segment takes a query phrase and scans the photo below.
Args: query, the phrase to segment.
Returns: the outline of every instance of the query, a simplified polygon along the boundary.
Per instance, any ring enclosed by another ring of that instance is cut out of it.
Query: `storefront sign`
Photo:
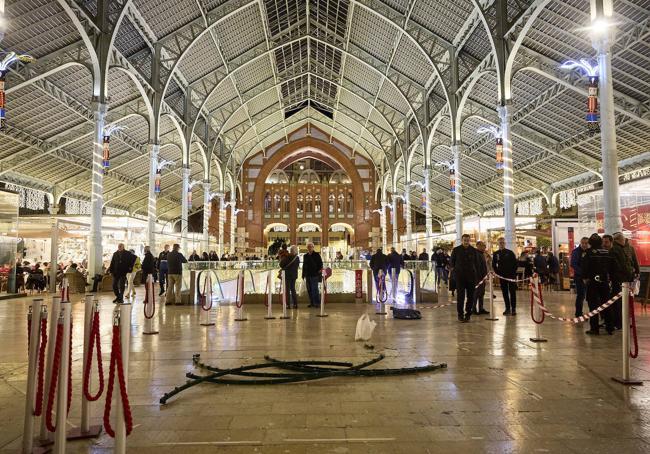
[[[355,298],[359,299],[363,298],[363,287],[362,282],[363,270],[359,269],[355,270]]]

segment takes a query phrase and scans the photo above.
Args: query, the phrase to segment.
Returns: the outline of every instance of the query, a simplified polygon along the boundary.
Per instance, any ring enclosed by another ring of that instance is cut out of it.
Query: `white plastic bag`
[[[633,281],[631,288],[633,295],[638,296],[640,292],[640,278],[639,280],[638,278]]]
[[[298,291],[298,296],[304,296],[306,293],[306,284],[305,279],[301,279],[300,284]]]
[[[356,327],[355,341],[369,341],[376,326],[376,322],[370,319],[367,313],[364,313],[358,320]]]

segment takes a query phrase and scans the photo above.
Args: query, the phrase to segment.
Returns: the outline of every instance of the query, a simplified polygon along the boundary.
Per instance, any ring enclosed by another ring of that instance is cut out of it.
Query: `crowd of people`
[[[517,314],[517,282],[529,278],[536,272],[542,284],[559,285],[560,257],[556,257],[547,247],[525,249],[518,257],[513,250],[507,249],[504,238],[497,239],[498,249],[492,255],[487,251],[485,242],[477,241],[474,246],[470,244],[470,236],[466,234],[461,237],[461,244],[453,249],[451,255],[441,247],[431,251],[431,257],[425,249],[415,258],[415,251],[408,253],[404,249],[400,255],[393,247],[387,256],[380,247],[370,258],[370,264],[377,289],[383,276],[389,275],[395,282],[406,260],[431,261],[431,265],[435,270],[435,288],[445,283],[456,300],[458,320],[464,323],[469,322],[472,315],[489,315],[484,306],[486,286],[482,280],[488,273],[493,272],[500,277],[498,281],[504,302],[504,315],[513,316]],[[586,298],[590,311],[596,308],[621,291],[622,282],[631,282],[639,277],[640,269],[634,250],[623,234],[619,232],[613,235],[602,235],[594,234],[589,238],[582,238],[580,245],[571,252],[571,265],[576,292],[575,317],[583,316],[583,303]],[[620,312],[620,300],[602,313],[605,329],[610,334],[621,327]],[[598,317],[592,317],[587,334],[598,335],[600,324]]]

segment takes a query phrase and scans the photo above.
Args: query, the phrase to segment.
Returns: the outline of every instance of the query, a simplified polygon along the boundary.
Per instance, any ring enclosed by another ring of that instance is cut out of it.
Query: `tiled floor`
[[[302,308],[289,320],[263,320],[264,307],[250,307],[247,322],[236,323],[230,306],[219,309],[216,327],[199,327],[197,307],[162,307],[159,336],[142,336],[141,288],[133,310],[132,342],[129,369],[129,392],[136,426],[128,440],[128,451],[144,454],[223,452],[252,453],[511,453],[650,453],[650,385],[626,388],[609,379],[620,374],[621,335],[585,337],[583,327],[548,320],[541,328],[549,343],[533,344],[529,340],[534,331],[526,305],[521,303],[518,317],[502,317],[494,323],[475,316],[469,324],[457,323],[454,306],[424,311],[423,321],[379,319],[373,338],[374,353],[353,339],[357,317],[371,307],[366,305],[342,304],[328,306],[329,318],[317,318],[315,310]],[[272,386],[224,386],[203,384],[181,394],[164,406],[157,404],[162,394],[185,381],[184,373],[193,369],[191,357],[198,352],[205,361],[225,367],[262,361],[265,354],[286,359],[322,359],[364,361],[380,351],[387,356],[381,367],[401,367],[446,361],[449,369],[411,376],[358,378],[332,378],[307,383]],[[0,452],[20,452],[22,436],[26,366],[26,316],[29,299],[0,301]],[[74,298],[74,397],[69,424],[78,425],[81,375],[81,354],[83,305]],[[638,306],[637,311],[640,347],[639,359],[632,360],[632,377],[650,381],[650,318]],[[103,294],[102,301],[102,344],[105,370],[109,369],[111,295]],[[105,435],[91,442],[69,442],[68,453],[112,452],[113,440]],[[554,293],[544,299],[556,314],[572,314],[571,295]],[[92,407],[94,419],[99,423],[104,399]],[[526,301],[528,295],[521,291],[519,301]]]

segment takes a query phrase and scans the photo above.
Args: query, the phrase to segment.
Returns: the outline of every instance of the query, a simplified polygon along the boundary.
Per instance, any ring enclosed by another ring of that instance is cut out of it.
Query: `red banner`
[[[362,282],[363,274],[363,270],[357,269],[359,270],[355,270],[355,298],[359,299],[363,298],[363,287]]]

